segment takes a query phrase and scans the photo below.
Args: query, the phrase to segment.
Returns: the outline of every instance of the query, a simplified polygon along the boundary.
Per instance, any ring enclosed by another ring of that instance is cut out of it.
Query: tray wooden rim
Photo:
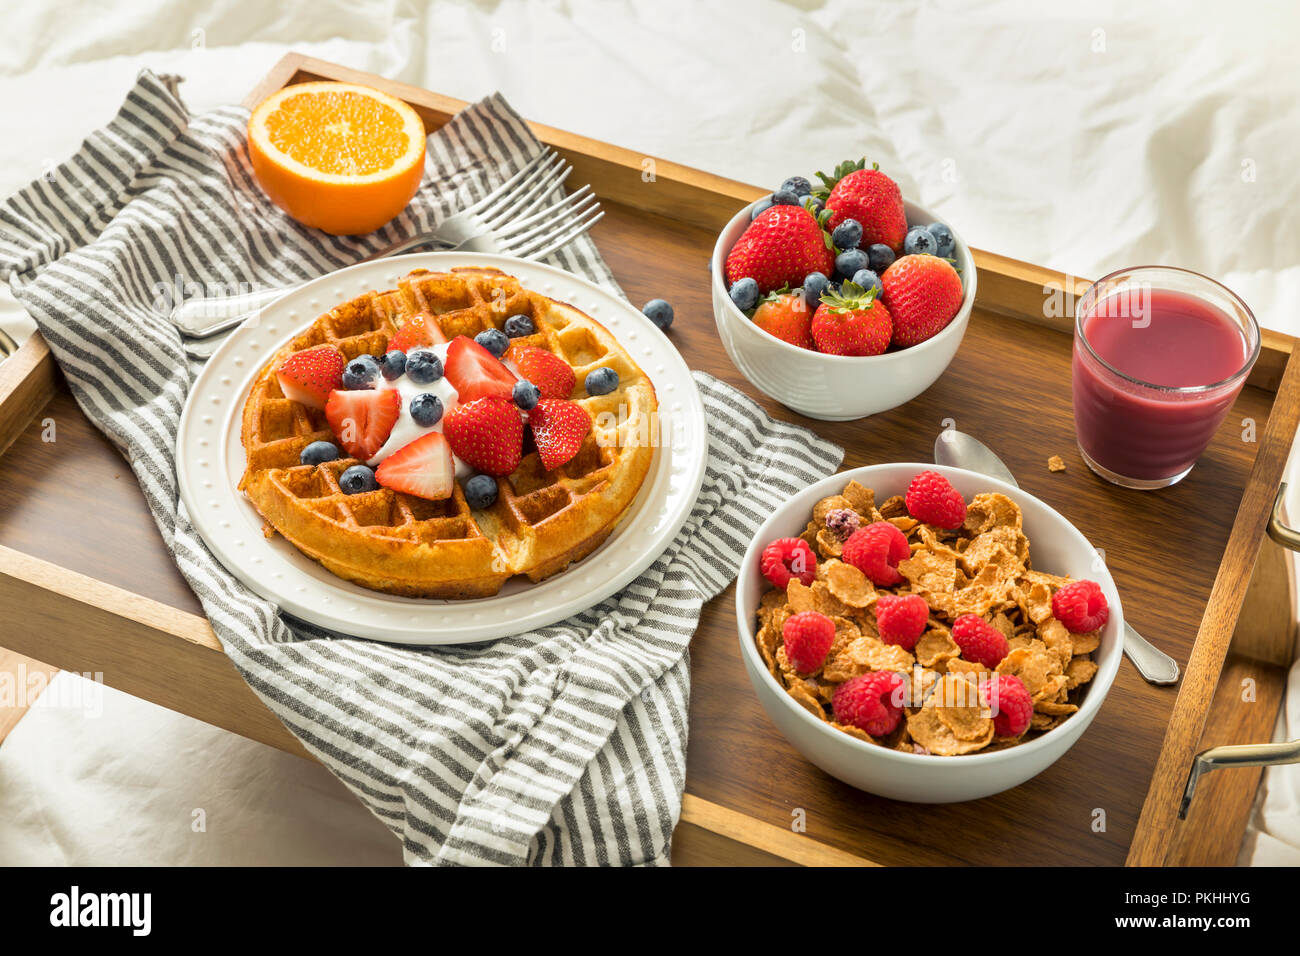
[[[0,545],[0,602],[27,607],[30,616],[83,637],[74,654],[31,636],[5,640],[8,647],[56,666],[82,670],[85,660],[110,661],[124,678],[118,688],[306,758],[311,756],[241,680],[205,619]],[[1178,694],[1126,863],[1132,866],[1165,864],[1173,847],[1177,805],[1189,762],[1198,745],[1265,534],[1266,523],[1300,415],[1300,362],[1291,362],[1296,339],[1267,329],[1250,383],[1274,394],[1273,403]],[[764,194],[759,188],[544,125],[529,123],[537,137],[563,154],[603,198],[708,228],[721,228],[739,205]],[[684,794],[679,833],[723,860],[729,847],[756,862],[791,862],[806,865],[875,865],[871,861],[688,793]],[[1083,279],[982,250],[972,250],[980,275],[981,308],[1070,334],[1070,318],[1044,314],[1043,301],[1048,290],[1079,296],[1089,284]],[[14,441],[57,390],[59,374],[45,341],[36,333],[0,365],[0,455]],[[463,101],[292,52],[282,58],[244,100],[248,107],[285,85],[319,79],[359,82],[383,89],[415,106],[431,130],[440,126],[467,104]],[[173,679],[170,691],[140,674],[140,659],[201,680],[218,691],[197,700]],[[646,158],[653,158],[657,190],[639,189]]]

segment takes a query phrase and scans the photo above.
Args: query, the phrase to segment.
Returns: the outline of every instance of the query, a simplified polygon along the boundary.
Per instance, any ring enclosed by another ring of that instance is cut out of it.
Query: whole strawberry
[[[824,200],[826,209],[832,213],[825,226],[832,230],[846,219],[856,220],[863,228],[858,247],[864,249],[879,243],[889,246],[896,254],[901,252],[908,228],[901,191],[896,183],[874,165],[867,170],[864,159],[857,162],[847,161],[839,164],[830,176],[817,172],[823,184],[813,190],[813,196]]]
[[[960,276],[948,261],[934,256],[921,254],[904,256],[893,263],[881,277],[884,301],[893,320],[893,344],[906,347],[925,341],[944,329],[960,310],[964,298]]]
[[[443,433],[454,454],[472,467],[493,476],[509,476],[518,466],[522,457],[523,425],[518,410],[512,403],[500,398],[486,397],[453,407],[443,419]]]
[[[770,294],[760,302],[752,317],[755,325],[777,338],[805,349],[814,350],[815,346],[811,330],[812,315],[801,294],[779,292]]]
[[[811,333],[818,350],[828,354],[847,356],[870,356],[882,354],[890,343],[892,332],[891,316],[886,307],[877,299],[875,290],[866,291],[851,281],[845,281],[838,292],[825,292],[811,322]]]
[[[744,277],[754,278],[762,295],[784,287],[795,288],[801,286],[805,277],[814,271],[829,275],[833,273],[834,255],[829,236],[810,212],[800,206],[778,205],[769,208],[754,219],[729,253],[725,265],[725,273],[729,286]]]

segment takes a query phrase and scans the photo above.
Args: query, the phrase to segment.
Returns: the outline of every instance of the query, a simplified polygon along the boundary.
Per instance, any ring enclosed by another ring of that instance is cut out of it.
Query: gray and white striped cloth
[[[398,219],[368,238],[332,238],[297,226],[268,201],[252,179],[245,146],[246,110],[232,107],[191,118],[175,92],[176,80],[143,72],[113,121],[87,138],[74,157],[0,204],[0,272],[39,325],[83,410],[128,457],[165,541],[240,673],[292,732],[400,837],[408,863],[642,864],[666,862],[684,785],[689,687],[688,647],[702,605],[731,581],[748,538],[777,501],[836,469],[843,452],[804,429],[773,421],[741,394],[705,374],[696,375],[708,415],[709,462],[698,504],[667,552],[625,591],[558,625],[492,643],[436,649],[397,647],[322,632],[281,616],[275,606],[242,587],[210,554],[179,503],[173,454],[179,417],[198,365],[187,360],[179,336],[158,308],[159,291],[184,280],[204,286],[244,282],[256,287],[307,279],[350,264],[371,250],[433,224],[500,183],[541,148],[525,124],[498,95],[469,107],[429,138],[430,169],[413,203]],[[550,260],[618,291],[590,238],[583,237]]]

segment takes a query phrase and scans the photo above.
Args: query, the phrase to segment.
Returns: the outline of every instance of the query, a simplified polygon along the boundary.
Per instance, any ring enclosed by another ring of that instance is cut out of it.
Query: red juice
[[[1140,488],[1173,483],[1187,473],[1208,444],[1238,395],[1256,348],[1240,321],[1203,296],[1183,291],[1134,285],[1081,303],[1073,354],[1073,400],[1077,438],[1086,458],[1104,477]]]

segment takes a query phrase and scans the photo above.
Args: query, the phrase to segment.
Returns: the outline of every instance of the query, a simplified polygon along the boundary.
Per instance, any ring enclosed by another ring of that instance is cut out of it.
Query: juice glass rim
[[[1127,266],[1112,272],[1092,282],[1081,297],[1076,308],[1075,325],[1076,337],[1083,343],[1091,357],[1112,374],[1141,387],[1172,394],[1190,394],[1210,392],[1235,383],[1249,373],[1262,349],[1262,330],[1250,307],[1234,292],[1221,282],[1196,271],[1179,267],[1159,265]],[[1094,293],[1102,284],[1119,276],[1140,271],[1179,273],[1197,278],[1218,287],[1240,306],[1249,320],[1249,324],[1254,333],[1254,344],[1242,366],[1230,376],[1217,382],[1199,386],[1167,386],[1149,382],[1120,371],[1097,353],[1088,339],[1083,326],[1083,304],[1092,295],[1094,304],[1096,300]]]

